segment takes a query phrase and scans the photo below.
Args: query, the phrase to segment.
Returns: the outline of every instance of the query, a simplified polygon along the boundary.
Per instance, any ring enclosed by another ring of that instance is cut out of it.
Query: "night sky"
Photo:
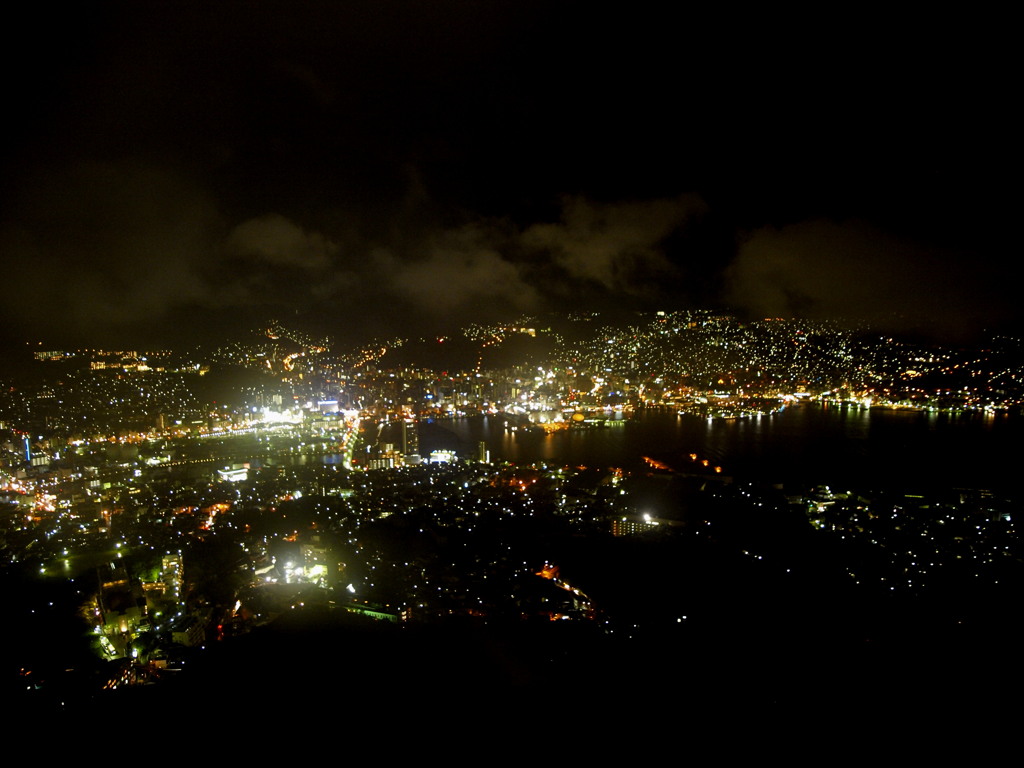
[[[895,15],[852,6],[813,16],[678,6],[666,11],[642,4],[463,0],[306,2],[98,3],[63,9],[43,7],[10,16],[4,58],[6,117],[0,172],[0,255],[4,272],[3,331],[9,340],[58,345],[171,345],[210,340],[278,318],[346,340],[387,333],[410,335],[554,310],[723,308],[748,316],[836,317],[964,339],[984,326],[1019,321],[1014,284],[999,266],[1019,260],[1017,229],[1019,163],[1011,116],[1017,87],[1007,20],[965,13],[955,17]]]

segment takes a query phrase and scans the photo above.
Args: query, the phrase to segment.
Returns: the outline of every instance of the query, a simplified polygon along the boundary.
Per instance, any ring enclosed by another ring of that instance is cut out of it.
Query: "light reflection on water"
[[[479,441],[486,442],[493,460],[640,468],[644,454],[674,464],[694,452],[722,466],[726,474],[773,482],[846,482],[862,484],[933,484],[996,487],[1009,484],[1016,468],[1020,442],[1024,435],[1024,419],[1004,414],[954,414],[882,409],[862,409],[805,404],[771,416],[730,420],[712,420],[665,411],[640,412],[623,426],[587,428],[546,434],[535,432],[507,432],[500,418],[478,417],[436,422],[421,431],[421,453],[428,453],[436,439],[468,458],[475,456]]]

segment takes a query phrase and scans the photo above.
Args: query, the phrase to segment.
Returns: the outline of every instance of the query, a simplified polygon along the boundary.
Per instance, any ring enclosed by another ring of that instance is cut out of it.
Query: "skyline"
[[[275,317],[311,324],[339,339],[458,326],[556,310],[724,308],[743,316],[847,317],[958,339],[989,325],[1020,322],[1019,310],[1000,266],[1013,246],[1011,207],[996,185],[1012,172],[1001,48],[981,19],[819,19],[812,38],[787,17],[727,19],[724,13],[690,11],[685,27],[643,9],[607,16],[579,3],[454,3],[240,4],[171,3],[145,9],[115,2],[49,19],[30,9],[19,19],[24,42],[6,53],[18,123],[0,155],[0,251],[7,279],[2,318],[8,340],[63,344],[171,345],[252,327]]]

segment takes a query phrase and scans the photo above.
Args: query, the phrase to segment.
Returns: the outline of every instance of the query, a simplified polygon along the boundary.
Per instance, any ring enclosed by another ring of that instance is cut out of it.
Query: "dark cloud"
[[[71,337],[208,333],[229,322],[298,313],[356,333],[558,307],[714,305],[726,299],[759,314],[831,313],[873,317],[897,311],[971,322],[1005,313],[1009,294],[975,266],[1013,249],[1013,211],[995,178],[1013,181],[999,73],[1013,71],[997,56],[968,57],[957,25],[923,36],[914,23],[820,25],[814,30],[772,18],[745,22],[688,9],[686,23],[640,9],[604,13],[581,3],[361,0],[341,2],[182,3],[106,3],[53,18],[45,8],[11,27],[24,33],[29,55],[9,46],[11,137],[0,149],[0,250],[9,290],[0,310],[5,326],[16,334]],[[859,281],[871,272],[874,290]]]
[[[495,232],[485,227],[467,226],[450,231],[437,233],[423,247],[425,254],[400,262],[385,252],[377,252],[379,271],[389,275],[393,292],[436,316],[450,317],[454,314],[487,308],[487,315],[493,316],[494,311],[517,314],[537,308],[539,296],[535,288],[524,279],[521,268],[503,256],[499,251],[500,243]]]
[[[63,330],[79,336],[94,331],[101,335],[111,330],[164,318],[169,309],[184,303],[210,300],[210,288],[202,275],[216,240],[220,220],[210,197],[190,179],[174,171],[142,165],[83,163],[55,172],[25,189],[18,205],[7,212],[0,230],[0,252],[7,270],[6,317],[24,331],[31,327],[49,333]]]
[[[751,315],[817,318],[843,318],[906,330],[930,329],[939,334],[957,336],[1006,319],[1007,304],[995,299],[1001,292],[995,288],[995,275],[982,260],[970,263],[957,255],[894,236],[861,221],[836,222],[820,220],[755,231],[742,242],[735,260],[726,272],[728,300]]]
[[[239,256],[248,256],[270,264],[290,266],[300,269],[316,272],[326,270],[332,263],[332,257],[338,252],[338,246],[320,233],[308,231],[283,216],[276,214],[270,214],[245,221],[233,228],[225,244],[227,253]]]
[[[665,240],[694,216],[707,208],[697,196],[685,195],[675,198],[636,202],[598,203],[579,197],[565,199],[560,222],[533,225],[523,233],[522,242],[526,248],[545,250],[571,280],[594,283],[608,290],[643,293],[650,290],[654,282],[676,272],[676,267],[667,258],[662,247]]]

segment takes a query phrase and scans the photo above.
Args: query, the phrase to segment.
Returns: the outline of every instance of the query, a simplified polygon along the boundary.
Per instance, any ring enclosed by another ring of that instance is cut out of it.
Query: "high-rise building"
[[[181,603],[181,596],[183,581],[183,568],[182,559],[180,554],[165,554],[162,559],[161,581],[165,584],[165,597],[177,603]]]
[[[402,452],[404,455],[419,454],[418,436],[418,432],[415,420],[411,418],[403,419],[402,426]]]

